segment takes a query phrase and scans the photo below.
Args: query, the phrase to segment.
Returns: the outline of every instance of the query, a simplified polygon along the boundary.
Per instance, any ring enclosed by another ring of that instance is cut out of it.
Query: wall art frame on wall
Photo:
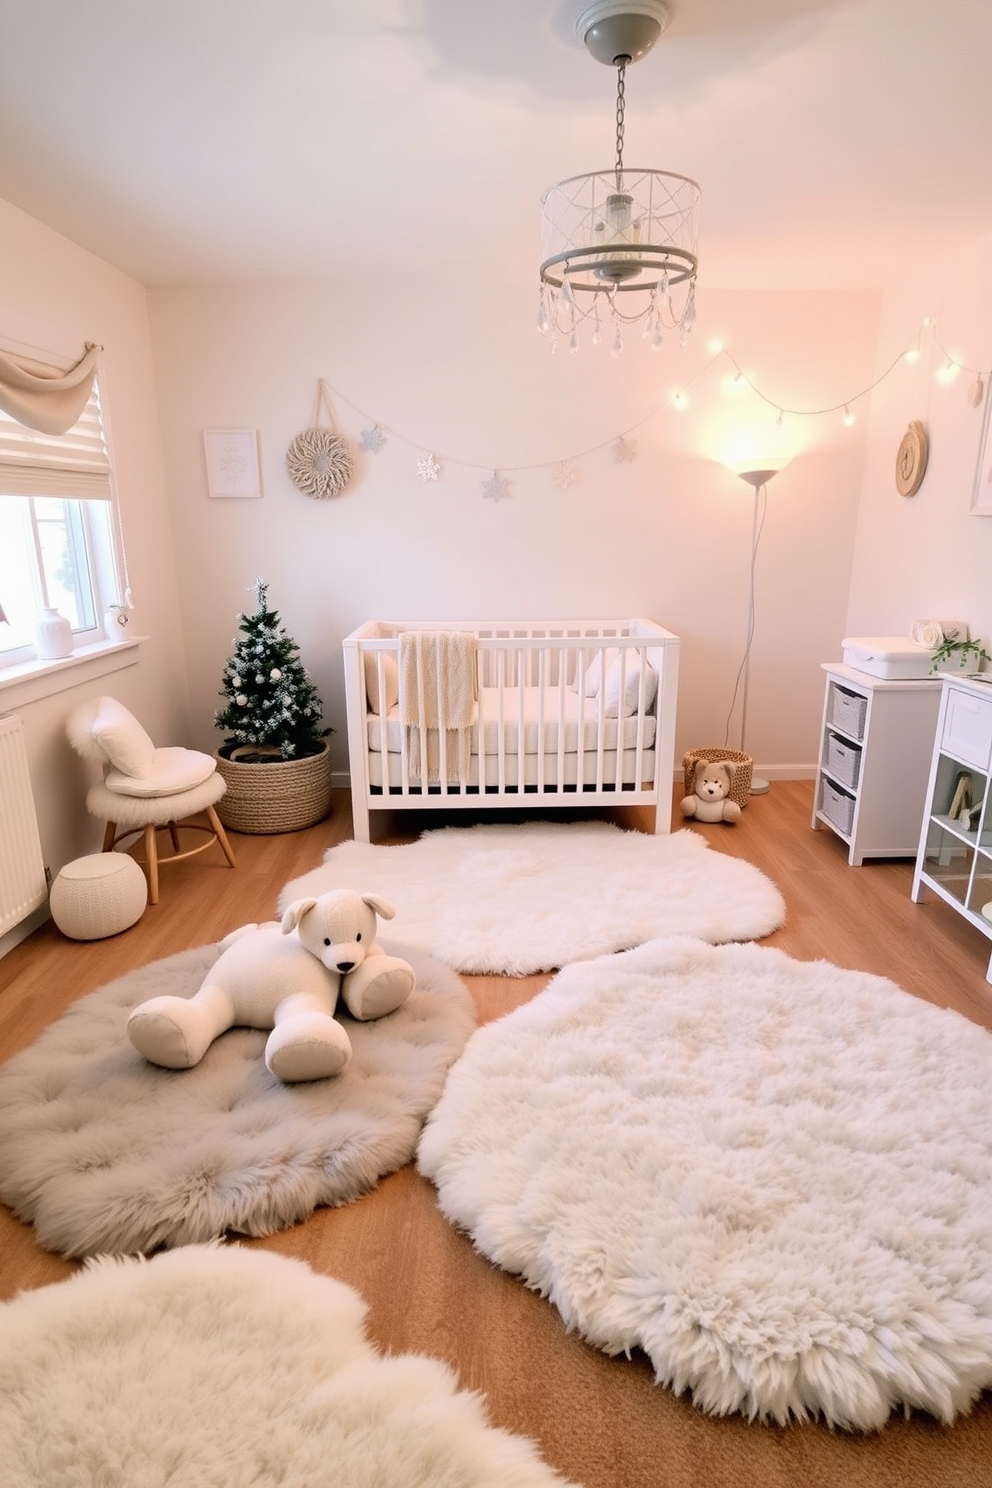
[[[987,379],[982,420],[982,429],[976,466],[970,511],[972,515],[992,516],[992,436],[992,423],[990,417],[992,402]]]
[[[257,430],[252,429],[204,430],[204,444],[207,476],[208,494],[211,498],[260,498],[262,494],[260,473]]]

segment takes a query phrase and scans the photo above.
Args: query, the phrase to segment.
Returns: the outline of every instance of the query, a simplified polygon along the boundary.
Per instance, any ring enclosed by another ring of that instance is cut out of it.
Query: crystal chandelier
[[[542,196],[542,235],[541,290],[538,329],[551,335],[553,351],[562,336],[573,353],[579,349],[579,326],[588,322],[597,345],[605,329],[610,334],[614,356],[623,351],[623,327],[637,325],[654,350],[661,348],[667,328],[677,332],[683,345],[695,319],[695,291],[700,190],[695,181],[669,172],[626,168],[623,161],[626,66],[646,54],[668,24],[668,10],[661,0],[598,0],[579,15],[575,29],[594,59],[617,68],[616,159],[613,169],[569,178],[550,187]]]

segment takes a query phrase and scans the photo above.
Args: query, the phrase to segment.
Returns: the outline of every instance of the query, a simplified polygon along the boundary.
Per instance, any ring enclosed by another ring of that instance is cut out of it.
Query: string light
[[[942,383],[951,383],[962,371],[971,373],[967,391],[969,405],[976,408],[984,399],[986,383],[992,376],[992,369],[977,369],[954,357],[941,345],[934,318],[926,317],[912,339],[872,382],[844,400],[826,407],[794,408],[781,405],[758,387],[722,341],[714,341],[709,348],[712,354],[695,375],[671,394],[663,403],[623,430],[591,446],[568,454],[569,463],[614,446],[618,439],[624,439],[655,418],[666,407],[681,413],[689,406],[688,392],[723,358],[729,362],[732,372],[722,379],[723,390],[730,395],[749,390],[775,412],[775,428],[784,429],[786,417],[810,418],[839,413],[845,426],[852,426],[856,420],[850,405],[874,391],[903,363],[914,363],[921,358],[920,338],[930,330],[933,342],[947,360],[935,374]],[[396,440],[416,448],[427,448],[378,419],[373,421],[369,415],[336,389],[330,388],[334,396]],[[519,472],[558,469],[562,461],[556,460],[513,466],[498,462],[499,470]],[[492,472],[493,461],[477,462],[450,456],[437,455],[438,460],[449,466],[458,466]],[[597,316],[593,340],[598,338],[601,330]],[[661,337],[656,333],[653,349],[660,345]]]

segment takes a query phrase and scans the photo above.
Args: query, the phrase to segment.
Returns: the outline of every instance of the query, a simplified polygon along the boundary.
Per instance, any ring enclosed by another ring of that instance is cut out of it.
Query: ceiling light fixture
[[[575,30],[595,60],[617,68],[616,159],[613,169],[572,177],[550,187],[542,196],[542,249],[539,330],[552,333],[552,350],[559,336],[566,337],[571,351],[578,350],[578,328],[589,316],[598,329],[601,303],[607,308],[613,327],[613,355],[623,352],[622,327],[637,324],[655,351],[662,346],[666,329],[677,330],[683,345],[695,319],[695,294],[700,188],[694,180],[665,171],[624,168],[625,68],[648,53],[669,22],[669,12],[661,0],[598,0],[581,11]]]

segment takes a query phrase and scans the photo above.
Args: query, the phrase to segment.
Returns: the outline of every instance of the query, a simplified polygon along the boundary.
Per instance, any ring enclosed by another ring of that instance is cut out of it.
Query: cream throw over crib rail
[[[370,812],[379,809],[452,809],[510,805],[543,813],[558,808],[626,803],[655,805],[655,832],[669,832],[680,639],[647,618],[599,621],[370,621],[343,639],[352,802],[355,840],[370,841]]]

